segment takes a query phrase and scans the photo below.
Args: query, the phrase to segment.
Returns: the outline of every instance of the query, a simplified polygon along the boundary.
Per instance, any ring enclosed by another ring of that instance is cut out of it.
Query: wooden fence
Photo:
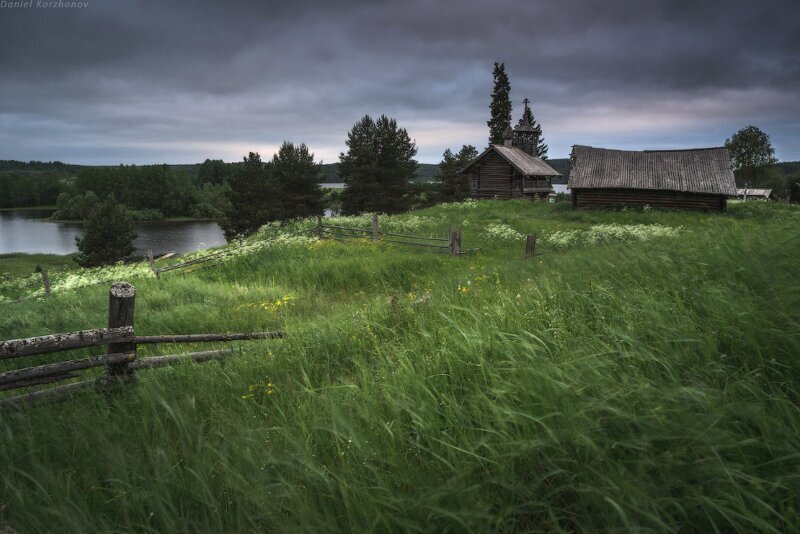
[[[461,232],[448,227],[448,237],[429,237],[380,231],[377,214],[372,215],[372,229],[365,229],[334,225],[323,224],[324,217],[318,216],[316,227],[280,236],[315,235],[320,239],[331,237],[342,239],[353,238],[371,239],[375,241],[382,241],[396,244],[434,249],[439,252],[457,255],[464,254],[461,244]],[[190,260],[163,267],[158,267],[151,251],[147,254],[151,270],[157,279],[163,273],[189,268],[197,270],[215,266],[236,249],[221,249]],[[240,245],[240,249],[250,246],[256,246],[260,243],[252,245]]]
[[[44,389],[27,394],[0,399],[0,406],[18,406],[46,400],[59,400],[78,390],[99,386],[107,388],[121,382],[139,369],[159,367],[182,361],[191,360],[199,362],[228,357],[235,354],[233,350],[214,350],[137,359],[137,346],[141,344],[223,342],[245,340],[284,338],[285,332],[266,332],[223,334],[203,334],[136,336],[134,331],[135,287],[125,282],[112,284],[109,293],[108,327],[75,332],[4,341],[0,341],[0,360],[106,345],[106,353],[102,355],[0,372],[0,391],[53,383],[78,377],[76,372],[104,366],[107,374],[99,378],[81,381]]]
[[[403,245],[429,248],[444,253],[455,255],[463,254],[461,243],[461,232],[448,227],[448,238],[418,236],[414,235],[381,231],[379,227],[379,219],[378,214],[372,214],[372,229],[366,229],[323,224],[323,217],[317,217],[317,233],[320,239],[329,236],[337,238],[358,238],[365,239],[370,238],[374,241],[380,241]]]

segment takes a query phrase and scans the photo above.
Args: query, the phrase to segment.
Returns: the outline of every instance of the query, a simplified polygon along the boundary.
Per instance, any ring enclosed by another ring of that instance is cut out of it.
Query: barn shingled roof
[[[481,154],[467,165],[461,172],[466,172],[476,163],[492,150],[496,152],[507,161],[521,174],[525,176],[562,176],[558,172],[541,159],[531,155],[518,148],[498,145],[492,145]]]
[[[613,188],[663,190],[736,196],[736,188],[729,155],[727,149],[723,147],[681,150],[626,151],[575,145],[572,154],[572,166],[568,182],[570,189],[593,188]]]

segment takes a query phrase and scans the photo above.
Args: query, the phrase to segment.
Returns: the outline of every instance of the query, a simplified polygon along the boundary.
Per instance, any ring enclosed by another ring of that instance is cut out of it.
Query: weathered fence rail
[[[203,351],[176,355],[156,356],[133,361],[128,367],[134,369],[160,367],[184,361],[191,360],[197,362],[203,362],[211,360],[233,356],[236,354],[234,350],[226,349],[221,350]]]
[[[131,362],[137,358],[134,352],[90,357],[81,359],[42,365],[28,368],[14,370],[0,373],[0,384],[7,384],[22,381],[31,381],[35,379],[46,377],[55,377],[63,375],[71,371],[76,371],[101,366]]]
[[[24,339],[9,340],[0,342],[0,359],[5,359],[37,354],[62,351],[100,345],[107,343],[132,341],[135,336],[132,326],[117,328],[105,328],[79,331],[70,333],[47,335]]]
[[[323,229],[343,230],[355,232],[359,232],[367,234],[371,234],[372,232],[371,230],[365,229],[356,228],[340,226],[336,225],[322,225]]]
[[[425,237],[416,236],[412,235],[396,233],[386,232],[381,232],[381,235],[395,237],[415,239],[423,239],[433,241],[449,242],[449,238]]]
[[[15,389],[37,385],[41,385],[78,377],[79,375],[75,373],[66,373],[29,380],[21,380],[12,383],[0,385],[0,391]]]
[[[106,388],[110,385],[122,383],[121,379],[140,369],[161,367],[188,360],[202,362],[234,356],[236,352],[230,349],[206,351],[141,358],[137,357],[137,346],[142,344],[228,342],[234,341],[284,338],[287,334],[283,332],[264,332],[136,336],[134,329],[136,288],[125,282],[112,284],[109,291],[108,328],[96,329],[4,341],[0,341],[0,360],[4,360],[84,348],[106,346],[106,354],[0,372],[0,387],[2,391],[49,384],[78,377],[77,372],[105,366],[106,374],[97,379],[87,380],[44,389],[30,393],[0,399],[0,406],[22,406],[45,400],[58,400],[68,397],[72,392],[96,385]]]
[[[167,343],[186,343],[209,342],[225,342],[243,340],[270,339],[278,339],[286,336],[285,332],[257,332],[253,333],[213,334],[164,335],[150,336],[136,336],[134,341],[138,344]]]

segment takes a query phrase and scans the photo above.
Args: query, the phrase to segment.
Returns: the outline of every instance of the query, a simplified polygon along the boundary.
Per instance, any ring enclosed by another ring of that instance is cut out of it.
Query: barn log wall
[[[510,164],[504,159],[496,153],[489,153],[482,160],[480,166],[476,171],[477,176],[476,189],[473,194],[478,198],[494,198],[507,199],[512,198],[512,180],[513,170]]]
[[[572,189],[573,206],[581,209],[624,206],[628,205],[641,206],[648,205],[654,207],[698,210],[720,212],[726,209],[726,198],[722,195],[670,191],[635,189]]]

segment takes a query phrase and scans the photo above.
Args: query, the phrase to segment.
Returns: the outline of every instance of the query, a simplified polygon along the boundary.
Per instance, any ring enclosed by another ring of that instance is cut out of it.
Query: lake
[[[76,252],[75,237],[81,234],[83,226],[79,223],[58,223],[47,220],[53,210],[16,210],[14,211],[0,211],[0,254],[11,253],[36,253],[67,254]],[[215,222],[203,221],[189,222],[160,222],[140,223],[135,226],[138,236],[135,242],[135,247],[138,254],[145,255],[149,249],[156,254],[171,252],[183,253],[222,245],[226,242],[222,231]]]

